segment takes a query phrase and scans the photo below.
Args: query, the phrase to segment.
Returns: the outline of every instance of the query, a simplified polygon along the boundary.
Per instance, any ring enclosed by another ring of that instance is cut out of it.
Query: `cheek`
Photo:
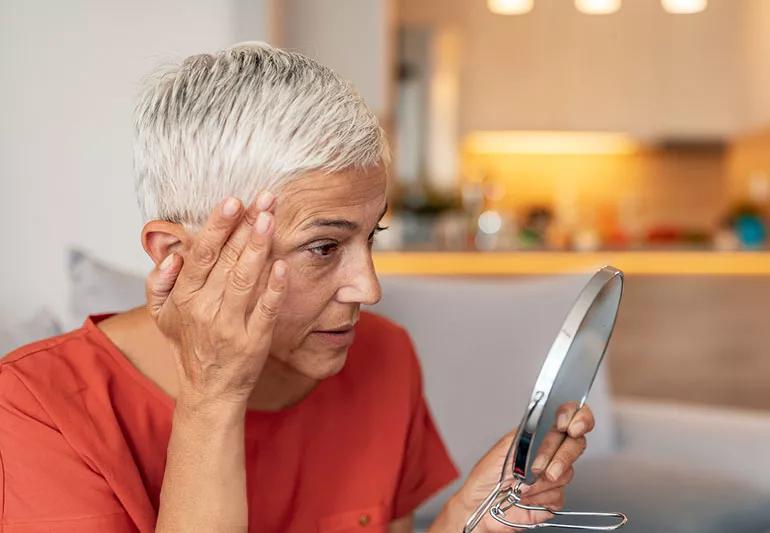
[[[278,342],[285,347],[289,346],[295,347],[302,342],[304,335],[319,325],[319,319],[334,297],[334,287],[327,279],[313,276],[303,276],[301,272],[294,271],[291,276],[288,291],[283,302],[274,334],[274,341]]]

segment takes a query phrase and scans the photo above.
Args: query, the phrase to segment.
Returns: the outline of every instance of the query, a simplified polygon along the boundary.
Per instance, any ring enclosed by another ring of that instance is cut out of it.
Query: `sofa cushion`
[[[770,531],[770,493],[763,492],[744,483],[706,470],[685,466],[680,463],[646,460],[631,454],[618,454],[609,457],[589,459],[576,464],[576,476],[568,488],[565,509],[577,511],[620,511],[629,515],[629,523],[621,530],[625,533],[762,533]]]

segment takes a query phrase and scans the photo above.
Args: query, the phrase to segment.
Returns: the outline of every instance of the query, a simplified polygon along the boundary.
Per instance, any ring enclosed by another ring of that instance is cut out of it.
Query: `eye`
[[[330,242],[308,248],[311,253],[318,257],[325,258],[331,257],[338,247],[338,243]]]
[[[369,241],[370,243],[374,241],[374,237],[380,232],[388,229],[388,226],[381,226],[378,224],[373,232],[371,233],[369,237]]]

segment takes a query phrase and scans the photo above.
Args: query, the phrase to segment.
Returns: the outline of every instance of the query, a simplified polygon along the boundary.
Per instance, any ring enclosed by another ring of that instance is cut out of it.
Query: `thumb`
[[[171,292],[173,288],[182,265],[181,257],[174,253],[171,253],[155,268],[150,273],[147,277],[145,286],[147,303],[146,305],[152,317],[157,319],[164,304]]]

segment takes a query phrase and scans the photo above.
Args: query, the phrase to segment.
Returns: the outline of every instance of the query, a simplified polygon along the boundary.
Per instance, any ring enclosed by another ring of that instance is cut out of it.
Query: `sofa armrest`
[[[760,489],[770,491],[770,455],[766,452],[770,439],[770,413],[765,412],[630,399],[618,399],[614,407],[621,453],[654,460],[663,460],[718,474],[730,479],[741,480]]]

